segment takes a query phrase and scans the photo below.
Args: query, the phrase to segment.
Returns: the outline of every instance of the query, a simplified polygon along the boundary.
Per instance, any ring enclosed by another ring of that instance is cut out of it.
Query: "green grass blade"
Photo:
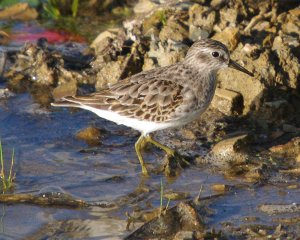
[[[168,207],[169,209],[170,200],[172,199],[168,198],[168,200],[165,211],[167,211]]]
[[[164,192],[162,179],[161,177],[160,186],[161,184],[160,188],[161,192],[160,190],[160,215],[162,213],[163,207],[163,190]]]
[[[75,18],[77,15],[78,10],[79,0],[73,0],[71,10],[72,8],[72,16]]]
[[[11,160],[10,172],[9,173],[8,180],[9,184],[11,184],[13,180],[13,172],[14,160],[14,156],[15,152],[13,148]]]
[[[0,140],[0,154],[1,168],[1,177],[3,181],[5,179],[4,166],[3,151],[2,147],[2,143]]]
[[[0,156],[1,166],[1,170],[2,186],[2,192],[4,192],[7,186],[6,185],[5,173],[4,168],[4,163],[3,152],[2,143],[0,140]]]

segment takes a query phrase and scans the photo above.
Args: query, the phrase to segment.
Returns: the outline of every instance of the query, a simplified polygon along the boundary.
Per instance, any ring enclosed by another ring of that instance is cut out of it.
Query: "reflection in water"
[[[105,239],[122,239],[125,234],[126,224],[124,220],[116,219],[106,216],[106,214],[98,211],[94,212],[93,209],[89,209],[94,215],[93,219],[73,219],[62,221],[54,221],[47,224],[40,228],[38,231],[26,238],[27,240],[32,239],[43,239],[54,236],[60,239],[86,239],[90,238]]]

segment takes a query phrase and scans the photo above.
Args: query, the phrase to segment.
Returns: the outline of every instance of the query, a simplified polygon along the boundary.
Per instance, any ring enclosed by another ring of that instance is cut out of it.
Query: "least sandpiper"
[[[93,112],[102,118],[133,128],[141,132],[141,135],[135,144],[136,152],[141,165],[143,174],[148,175],[148,172],[141,154],[141,146],[143,142],[149,142],[160,148],[170,155],[174,156],[175,152],[171,149],[152,139],[149,134],[155,131],[184,125],[198,118],[200,114],[206,110],[212,99],[217,85],[216,74],[218,70],[222,68],[231,67],[252,76],[254,75],[231,59],[228,49],[220,42],[209,39],[196,41],[190,48],[184,60],[175,64],[169,66],[157,68],[139,73],[118,82],[101,91],[85,96],[68,96],[63,98],[59,101],[51,104],[53,106],[82,108]]]

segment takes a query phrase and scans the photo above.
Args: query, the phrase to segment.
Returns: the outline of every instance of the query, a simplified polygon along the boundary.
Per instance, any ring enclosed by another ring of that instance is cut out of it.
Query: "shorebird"
[[[116,123],[124,125],[140,131],[141,135],[135,144],[136,152],[141,165],[143,175],[149,175],[141,153],[141,146],[143,142],[147,142],[151,143],[165,151],[169,155],[174,155],[175,151],[151,138],[150,133],[164,129],[182,126],[196,119],[206,110],[213,98],[217,83],[216,74],[219,69],[230,67],[252,76],[253,74],[231,59],[229,52],[226,46],[220,42],[210,39],[196,41],[190,48],[184,60],[169,66],[161,67],[139,73],[118,82],[98,92],[84,96],[68,96],[63,98],[59,101],[51,104],[52,106],[80,108],[91,111],[100,117]]]

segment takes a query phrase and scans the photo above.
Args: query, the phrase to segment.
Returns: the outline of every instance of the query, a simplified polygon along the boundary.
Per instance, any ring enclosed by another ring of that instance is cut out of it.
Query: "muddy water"
[[[160,206],[160,182],[162,178],[165,191],[185,192],[189,194],[191,199],[198,195],[200,187],[202,196],[207,196],[215,194],[211,189],[211,185],[215,183],[238,185],[240,180],[226,180],[220,174],[214,173],[213,169],[192,167],[185,169],[177,179],[168,179],[161,175],[154,174],[149,178],[143,178],[140,173],[141,170],[134,149],[134,144],[139,133],[103,120],[91,113],[84,111],[70,111],[70,109],[44,109],[34,102],[28,94],[20,94],[5,101],[0,101],[0,134],[6,158],[9,158],[11,149],[14,148],[16,152],[16,164],[15,168],[16,176],[14,193],[29,193],[36,194],[40,192],[58,191],[68,193],[75,197],[91,202],[95,201],[103,204],[99,207],[76,209],[61,207],[46,207],[24,204],[16,204],[12,205],[0,204],[0,239],[46,239],[51,237],[57,239],[121,239],[130,233],[126,228],[126,212],[130,213],[138,207],[145,210],[151,210]],[[236,227],[249,223],[250,218],[252,224],[263,224],[271,226],[277,225],[276,218],[298,216],[290,214],[270,216],[259,211],[258,206],[265,203],[288,204],[297,202],[299,194],[299,184],[295,178],[288,182],[284,181],[280,184],[257,185],[245,184],[228,194],[218,198],[210,204],[211,212],[207,220],[208,228],[223,229],[226,224]],[[89,126],[99,127],[103,133],[98,146],[89,146],[75,137],[76,132]],[[161,152],[152,148],[144,153],[148,163],[156,166],[161,163],[163,156]],[[142,224],[136,222],[129,230],[133,230]],[[286,187],[292,184],[296,184],[297,188],[291,189]],[[176,205],[176,201],[172,199],[170,206]]]

